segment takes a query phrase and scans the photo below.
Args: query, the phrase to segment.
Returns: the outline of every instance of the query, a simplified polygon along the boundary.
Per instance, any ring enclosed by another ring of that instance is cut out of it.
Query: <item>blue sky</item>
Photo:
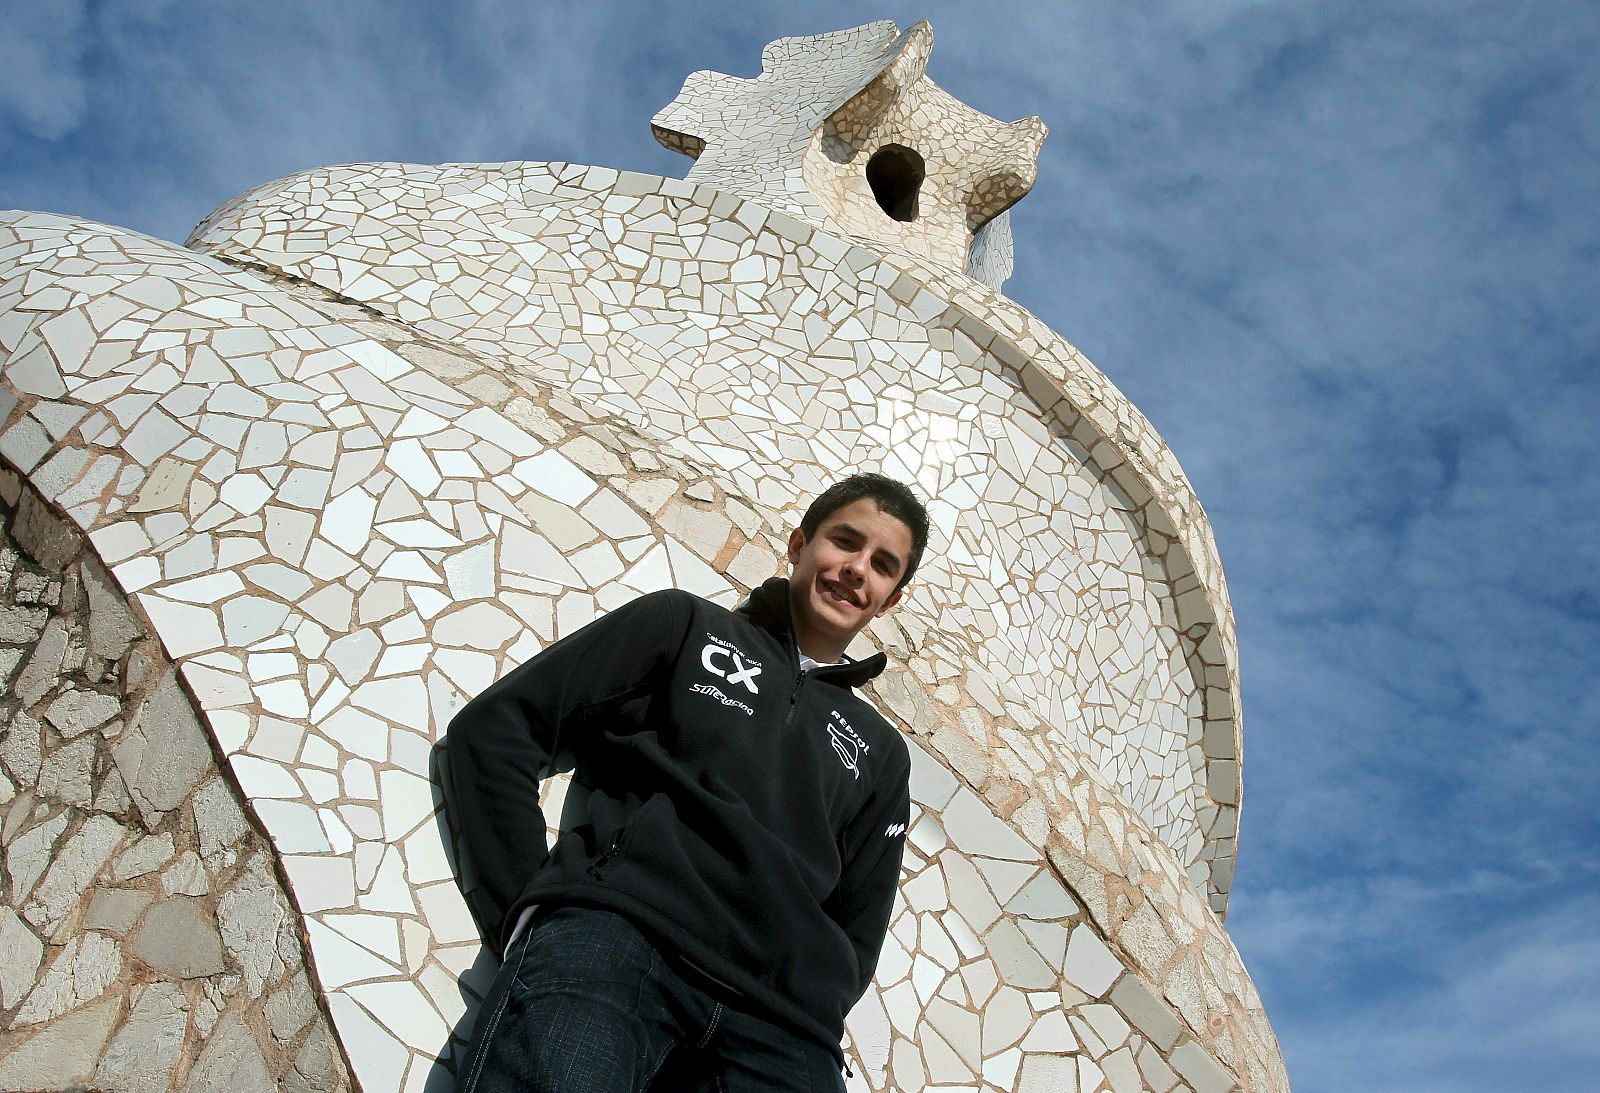
[[[1003,119],[1039,113],[1050,127],[1035,191],[1013,211],[1019,260],[1007,292],[1084,350],[1151,417],[1183,462],[1214,522],[1238,613],[1246,713],[1246,808],[1230,929],[1263,992],[1298,1091],[1588,1091],[1600,1080],[1600,810],[1594,805],[1600,758],[1600,472],[1600,6],[1582,0],[1070,1],[1006,4],[699,3],[271,3],[0,0],[0,205],[76,213],[179,241],[213,206],[259,182],[323,163],[376,159],[427,161],[573,160],[681,176],[688,163],[654,145],[647,120],[697,67],[753,76],[765,41],[887,18],[934,23],[933,78],[959,98]]]

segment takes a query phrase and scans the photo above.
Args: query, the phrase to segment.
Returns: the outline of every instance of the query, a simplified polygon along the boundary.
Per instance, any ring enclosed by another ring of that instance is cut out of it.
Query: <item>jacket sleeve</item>
[[[872,980],[897,891],[910,808],[909,793],[909,757],[902,748],[897,770],[887,777],[845,833],[845,863],[833,905],[833,915],[849,939],[857,957],[858,981],[855,998],[861,997]]]
[[[465,898],[483,937],[499,951],[509,910],[548,858],[545,820],[539,801],[539,784],[559,754],[572,745],[571,734],[585,708],[624,696],[649,683],[656,673],[668,668],[692,615],[685,595],[671,591],[647,595],[619,608],[548,647],[482,692],[455,715],[444,738],[440,780],[457,856]]]

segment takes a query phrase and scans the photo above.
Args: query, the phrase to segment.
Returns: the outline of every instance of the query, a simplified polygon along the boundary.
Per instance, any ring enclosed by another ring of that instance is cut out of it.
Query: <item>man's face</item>
[[[854,635],[899,601],[902,590],[897,587],[911,556],[912,532],[903,522],[880,511],[875,501],[864,498],[834,511],[823,520],[809,541],[799,528],[790,533],[787,556],[791,565],[791,597],[796,635],[802,649],[814,658],[837,661]]]

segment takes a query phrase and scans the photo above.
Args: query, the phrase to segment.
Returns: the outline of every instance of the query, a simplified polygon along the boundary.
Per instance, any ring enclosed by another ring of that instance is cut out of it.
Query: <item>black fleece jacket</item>
[[[487,942],[500,952],[522,909],[531,905],[590,905],[623,914],[665,954],[683,960],[739,994],[734,1002],[828,1045],[838,1054],[845,1015],[871,981],[896,890],[909,805],[909,753],[901,735],[852,690],[883,671],[884,655],[801,673],[790,623],[788,581],[774,578],[733,613],[681,590],[648,594],[564,638],[505,676],[462,709],[449,725],[441,776],[469,905]],[[575,774],[560,838],[548,855],[537,787],[542,775],[571,763]]]

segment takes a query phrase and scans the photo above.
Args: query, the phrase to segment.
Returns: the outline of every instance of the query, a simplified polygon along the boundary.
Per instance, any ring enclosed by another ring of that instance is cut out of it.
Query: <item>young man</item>
[[[883,476],[862,474],[835,484],[816,499],[788,541],[789,578],[768,580],[735,612],[681,591],[643,596],[549,647],[470,702],[449,725],[442,778],[469,906],[504,964],[477,1018],[472,1046],[457,1076],[457,1093],[631,1093],[645,1089],[715,1089],[728,1092],[841,1090],[843,1017],[870,983],[892,905],[909,811],[907,747],[895,729],[852,690],[882,672],[883,654],[852,662],[843,653],[856,634],[899,602],[927,544],[928,514],[908,488]],[[539,777],[570,765],[574,773],[557,844],[547,855]]]

